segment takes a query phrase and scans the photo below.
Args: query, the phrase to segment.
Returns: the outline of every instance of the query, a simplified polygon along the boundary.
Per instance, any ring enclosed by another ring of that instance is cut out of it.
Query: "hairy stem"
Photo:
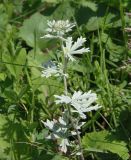
[[[76,127],[75,123],[74,123],[70,108],[70,106],[68,106],[68,110],[70,119],[72,126],[76,132],[77,136],[77,137],[79,148],[80,153],[81,151],[80,160],[86,160],[84,158],[83,151],[81,143],[81,137],[80,137],[78,129]],[[67,79],[65,75],[66,75],[67,71],[67,66],[68,60],[64,55],[64,66],[63,70],[64,74],[64,83],[65,95],[69,94],[68,93],[67,84]]]

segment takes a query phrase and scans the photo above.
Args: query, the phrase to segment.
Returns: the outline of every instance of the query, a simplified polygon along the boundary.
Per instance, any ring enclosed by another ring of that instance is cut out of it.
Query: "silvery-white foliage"
[[[46,122],[42,121],[42,122],[45,126],[47,128],[52,132],[45,138],[50,139],[58,139],[60,143],[59,146],[60,146],[60,150],[65,153],[67,152],[67,146],[71,145],[70,144],[68,140],[68,139],[70,136],[74,136],[77,135],[76,131],[74,130],[72,130],[72,126],[69,121],[68,112],[66,109],[63,113],[62,117],[59,117],[58,120],[53,119],[53,121],[51,121],[47,119]],[[79,122],[79,120],[78,119],[74,119],[74,122],[76,126],[77,131],[78,130],[82,129],[80,128],[86,123],[84,122]],[[78,133],[80,134],[79,130]]]
[[[47,119],[47,121],[45,122],[41,121],[44,123],[45,127],[52,131],[56,138],[56,134],[58,138],[66,137],[65,136],[65,135],[69,126],[68,125],[69,122],[66,113],[65,115],[66,111],[65,111],[62,116],[61,118],[60,116],[58,120],[53,119],[53,121],[51,121]]]
[[[51,66],[53,67],[49,67],[45,68],[42,72],[42,75],[40,76],[48,78],[52,76],[53,75],[57,77],[58,75],[59,77],[58,71],[56,66]]]
[[[97,95],[96,94],[91,92],[91,91],[83,93],[83,95],[81,91],[75,92],[77,91],[75,91],[72,97],[67,96],[63,95],[60,96],[56,95],[55,94],[56,101],[55,99],[56,104],[60,104],[63,103],[72,105],[72,106],[76,109],[72,111],[75,112],[79,113],[80,117],[84,119],[86,118],[86,115],[84,113],[101,108],[102,107],[97,104],[95,105],[92,104],[95,103],[97,99]]]
[[[42,75],[40,76],[48,78],[52,76],[58,77],[63,76],[69,77],[68,76],[68,75],[63,73],[62,64],[58,63],[60,64],[56,65],[55,64],[51,66],[49,66],[43,69],[45,70],[42,71]]]
[[[55,95],[54,94],[55,98],[57,98],[55,101],[56,104],[64,103],[67,104],[71,103],[72,99],[68,96],[64,95],[58,96],[60,95]]]
[[[66,40],[64,37],[57,35],[45,34],[47,35],[45,35],[39,38],[43,38],[54,39],[59,39],[63,41],[67,41]]]
[[[47,128],[51,131],[51,134],[45,138],[49,139],[59,139],[60,141],[60,145],[59,143],[60,149],[61,151],[65,153],[67,152],[67,146],[69,146],[70,145],[67,139],[70,135],[68,132],[68,128],[70,127],[69,120],[67,117],[68,113],[67,115],[67,111],[63,112],[63,114],[61,118],[60,116],[58,120],[53,119],[53,121],[51,121],[47,119],[47,121],[45,122],[42,121],[42,122],[45,126]]]
[[[82,48],[81,48],[84,44],[85,41],[86,43],[86,39],[81,37],[77,39],[77,41],[73,43],[72,38],[73,37],[68,37],[65,42],[65,45],[62,46],[65,57],[69,58],[69,60],[74,61],[75,60],[73,56],[74,55],[78,54],[82,54],[86,52],[89,52],[89,48],[84,48],[86,47]]]
[[[61,38],[65,39],[63,37],[65,33],[72,31],[72,29],[75,25],[75,23],[70,23],[69,20],[60,20],[56,21],[55,20],[51,21],[47,21],[48,28],[46,29],[47,33],[45,36],[41,37],[42,38]]]

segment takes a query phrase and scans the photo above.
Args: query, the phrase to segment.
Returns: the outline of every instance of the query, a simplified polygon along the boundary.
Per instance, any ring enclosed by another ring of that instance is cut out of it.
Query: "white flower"
[[[51,131],[51,134],[46,137],[48,139],[59,139],[59,142],[60,150],[65,153],[67,152],[67,146],[69,146],[70,145],[67,139],[71,134],[69,134],[68,128],[70,127],[69,120],[67,117],[68,113],[67,115],[67,111],[66,109],[63,113],[62,117],[58,117],[60,118],[57,120],[53,119],[53,121],[51,121],[47,119],[47,121],[45,122],[41,120],[41,121],[45,126],[47,128]]]
[[[77,40],[73,45],[72,37],[68,37],[65,43],[66,43],[64,47],[64,45],[62,46],[63,50],[65,56],[69,58],[69,60],[74,61],[75,59],[74,60],[73,55],[78,54],[82,54],[86,52],[89,52],[89,48],[84,48],[86,47],[82,48],[81,48],[83,45],[85,41],[86,43],[86,39],[81,37],[77,39]]]
[[[62,117],[59,117],[58,120],[54,119],[52,120],[54,121],[51,121],[47,119],[46,122],[42,121],[41,119],[41,121],[45,126],[47,128],[52,132],[45,138],[50,139],[55,139],[53,140],[57,139],[58,140],[57,143],[58,141],[60,151],[61,151],[65,153],[67,152],[67,146],[70,146],[71,145],[68,140],[69,137],[72,136],[78,135],[77,134],[75,130],[72,130],[72,126],[69,121],[69,117],[68,110],[65,110],[63,113]],[[79,120],[78,119],[74,119],[74,122],[76,126],[77,131],[78,130],[82,129],[80,128],[86,123],[84,122],[79,122]],[[78,133],[80,134],[79,130]]]
[[[59,117],[61,118],[58,120],[53,119],[53,121],[51,121],[47,119],[47,121],[46,122],[42,121],[41,121],[45,126],[47,128],[51,131],[53,132],[45,138],[50,139],[60,139],[61,138],[62,139],[66,137],[66,135],[65,137],[68,128],[67,127],[67,123],[68,122],[64,121],[63,117]],[[61,123],[62,122],[64,123]]]
[[[48,78],[52,76],[59,77],[60,76],[64,76],[68,77],[68,75],[63,73],[62,64],[58,63],[60,64],[56,65],[55,64],[51,66],[49,66],[43,69],[45,70],[42,71],[42,75],[40,76]]]
[[[65,41],[67,40],[63,37],[58,35],[55,35],[47,34],[42,37],[39,38],[43,38],[54,39],[62,39],[60,40]]]
[[[47,121],[45,122],[41,120],[41,121],[45,126],[47,128],[51,131],[53,132],[51,133],[55,136],[53,137],[61,138],[65,137],[65,135],[67,131],[68,127],[70,127],[69,123],[68,125],[69,121],[67,117],[67,111],[66,109],[63,113],[62,117],[58,117],[60,118],[58,120],[54,119],[52,120],[54,121],[51,121],[47,119]]]
[[[45,126],[47,128],[50,130],[53,130],[53,128],[55,124],[55,122],[53,121],[49,121],[48,118],[46,122],[43,122],[42,120],[42,122]]]
[[[72,30],[72,29],[75,25],[75,23],[70,23],[69,20],[57,20],[59,21],[52,20],[54,21],[47,21],[48,28],[46,30],[48,34],[40,38],[63,38],[64,34]]]
[[[71,97],[63,95],[60,96],[56,95],[54,96],[58,99],[55,100],[56,104],[59,104],[63,103],[72,105],[72,106],[76,109],[72,111],[75,112],[79,113],[80,117],[84,119],[86,118],[86,115],[84,113],[101,108],[102,107],[96,104],[97,105],[93,105],[93,103],[95,103],[97,99],[97,95],[95,93],[91,93],[91,91],[81,94],[83,93],[80,91],[76,92],[75,91],[72,97]]]
[[[42,71],[42,75],[40,76],[48,78],[49,77],[53,75],[58,76],[58,71],[56,67],[57,66],[51,66],[53,67],[48,67],[43,70],[45,71]]]
[[[69,145],[68,139],[62,139],[61,143],[60,144],[60,150],[65,153],[67,152],[67,146],[70,146],[70,143]]]
[[[57,97],[57,100],[55,100],[56,104],[64,103],[67,104],[71,103],[72,100],[71,99],[69,96],[61,95],[62,96],[55,95],[54,95],[56,99]]]

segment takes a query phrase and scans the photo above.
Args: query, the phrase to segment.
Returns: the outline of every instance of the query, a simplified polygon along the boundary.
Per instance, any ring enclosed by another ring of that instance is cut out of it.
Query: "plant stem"
[[[86,160],[84,158],[83,151],[81,143],[81,137],[80,137],[78,129],[77,129],[75,124],[73,120],[70,108],[70,106],[68,106],[68,110],[70,119],[72,126],[76,132],[78,141],[79,149],[80,153],[81,151],[80,160]],[[67,74],[67,66],[68,60],[64,55],[64,66],[63,70],[64,76],[64,83],[65,95],[69,94],[68,93],[67,84],[66,72]]]
[[[64,76],[64,85],[65,95],[69,94],[68,93],[67,84],[66,74],[67,70],[67,59],[64,55],[64,66],[63,70]]]
[[[78,129],[77,129],[72,117],[70,107],[68,105],[68,109],[71,123],[76,132],[78,141],[79,149],[79,151],[81,152],[80,159],[82,160],[86,160],[84,158],[82,146],[81,141],[81,137],[80,137]]]

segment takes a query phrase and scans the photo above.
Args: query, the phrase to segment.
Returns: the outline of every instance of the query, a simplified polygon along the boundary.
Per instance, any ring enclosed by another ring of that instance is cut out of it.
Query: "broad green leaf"
[[[94,16],[96,17],[91,17],[88,22],[87,21],[86,27],[88,31],[93,31],[99,29],[102,25],[102,18],[100,17],[98,17]]]
[[[98,8],[96,3],[90,1],[82,0],[80,2],[80,4],[84,7],[89,7],[92,11],[96,12],[94,11],[97,11],[97,7]]]
[[[117,18],[115,14],[113,14],[109,13],[106,18],[106,20],[104,17],[94,16],[93,18],[93,16],[89,18],[88,23],[87,21],[86,26],[87,30],[92,31],[96,30],[103,27],[104,28],[114,28],[121,27],[121,20]]]
[[[53,19],[59,19],[57,20],[62,19],[68,20],[66,19],[70,20],[74,15],[75,10],[71,5],[69,2],[70,1],[66,1],[62,3],[61,3],[54,12],[51,16]],[[64,11],[67,10],[66,12]]]
[[[28,45],[37,49],[38,48],[44,48],[44,46],[43,46],[45,42],[44,40],[40,38],[40,37],[44,35],[45,29],[47,29],[47,18],[40,14],[40,13],[36,13],[33,15],[28,19],[27,19],[23,22],[23,26],[20,29],[19,35]]]
[[[82,142],[84,149],[88,151],[96,152],[111,153],[109,152],[114,153],[120,156],[123,160],[127,160],[129,158],[129,154],[128,151],[129,153],[127,146],[125,142],[117,138],[118,137],[114,135],[107,131],[99,131],[101,132],[96,132],[88,133],[83,137]]]

